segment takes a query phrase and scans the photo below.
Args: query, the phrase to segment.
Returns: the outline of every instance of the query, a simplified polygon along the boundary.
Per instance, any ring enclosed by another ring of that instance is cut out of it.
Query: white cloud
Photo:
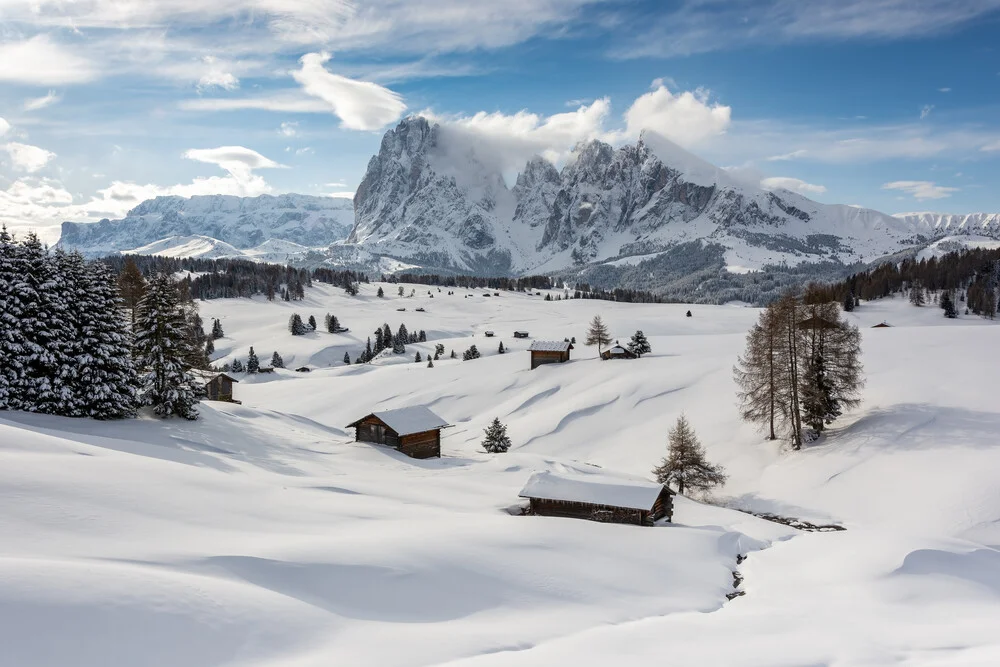
[[[284,166],[251,149],[240,146],[223,146],[218,148],[206,149],[189,149],[184,154],[185,158],[197,161],[216,165],[228,172],[235,180],[248,182],[254,178],[261,178],[252,174],[253,170],[265,168],[280,168]]]
[[[312,147],[307,146],[305,147],[299,148],[294,151],[296,156],[314,153]]]
[[[239,87],[239,80],[229,69],[227,63],[220,62],[216,57],[209,55],[202,58],[204,70],[198,80],[197,86],[199,90],[203,90],[215,87],[221,88],[227,90],[233,90]]]
[[[768,190],[779,189],[784,189],[804,195],[815,194],[823,194],[827,189],[825,186],[809,183],[799,179],[790,177],[769,177],[760,180],[760,186]]]
[[[297,130],[298,122],[282,122],[278,131],[282,135],[286,137],[292,137],[297,135]]]
[[[934,105],[924,105],[921,109],[919,117],[922,120],[928,117],[934,109]]]
[[[629,137],[636,137],[644,130],[651,130],[683,146],[688,147],[699,143],[707,138],[725,133],[731,122],[731,108],[710,101],[708,92],[702,89],[672,94],[660,80],[654,82],[654,89],[636,99],[625,114],[626,132]]]
[[[53,85],[82,83],[94,80],[99,74],[94,64],[71,49],[54,42],[47,35],[41,34],[25,40],[0,43],[0,81],[30,85]]]
[[[883,184],[881,189],[890,190],[897,190],[911,195],[918,200],[931,199],[939,199],[949,197],[953,192],[957,192],[960,188],[941,186],[929,181],[897,181]]]
[[[329,72],[322,65],[331,58],[327,53],[309,53],[300,58],[301,68],[291,74],[303,88],[304,92],[326,102],[334,114],[340,118],[342,127],[357,130],[376,130],[399,119],[407,108],[400,95],[375,83],[355,80]]]
[[[4,136],[9,130],[11,126],[9,122],[4,119],[5,118],[0,117],[0,137]]]
[[[809,153],[803,149],[793,151],[778,155],[770,156],[764,159],[768,161],[788,161],[803,157]]]
[[[938,92],[945,93],[951,92],[952,89],[949,87],[943,87],[938,89]]]
[[[256,97],[232,98],[215,98],[184,100],[179,104],[182,109],[197,111],[231,111],[249,109],[294,113],[330,113],[330,107],[326,102],[305,96],[300,91],[294,91]]]
[[[55,153],[49,151],[36,146],[15,142],[10,142],[4,145],[4,148],[10,157],[13,167],[17,170],[33,173],[42,169],[51,160],[56,157]]]
[[[57,95],[54,91],[50,90],[46,95],[39,97],[26,100],[23,105],[23,109],[26,111],[34,111],[42,109],[58,102],[61,100],[61,96]]]
[[[984,152],[989,152],[1000,151],[1000,140],[996,140],[981,147],[980,150]]]

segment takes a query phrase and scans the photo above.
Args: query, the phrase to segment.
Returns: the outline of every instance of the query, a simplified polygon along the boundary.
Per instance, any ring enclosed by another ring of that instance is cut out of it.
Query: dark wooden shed
[[[638,356],[626,348],[616,343],[616,345],[601,353],[601,358],[605,360],[614,359],[636,359]]]
[[[601,522],[631,524],[651,527],[654,522],[662,518],[672,520],[673,503],[672,499],[673,491],[661,484],[597,473],[590,474],[576,473],[557,473],[547,471],[534,473],[518,496],[529,499],[531,513],[537,515],[584,519]]]
[[[570,359],[570,351],[574,347],[569,341],[533,341],[529,347],[531,367],[532,370],[543,364],[556,363],[564,363]]]
[[[387,445],[413,458],[425,458],[440,457],[441,429],[452,426],[423,405],[393,410],[374,412],[348,425],[356,428],[356,441]]]
[[[233,384],[239,381],[223,372],[194,370],[190,373],[201,383],[204,388],[207,400],[240,403],[233,398]]]

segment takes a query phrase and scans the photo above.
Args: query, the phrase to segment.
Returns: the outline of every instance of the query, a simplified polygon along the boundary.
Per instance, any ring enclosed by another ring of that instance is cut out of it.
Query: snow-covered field
[[[805,452],[786,452],[737,419],[731,370],[757,309],[701,306],[639,305],[578,300],[545,302],[541,296],[413,287],[414,298],[374,297],[377,285],[365,285],[356,299],[326,285],[312,288],[303,303],[221,300],[201,303],[203,318],[220,317],[227,336],[215,342],[218,359],[244,358],[251,344],[265,364],[277,348],[289,369],[309,364],[315,371],[243,377],[235,392],[243,404],[203,403],[199,422],[153,420],[107,423],[0,412],[0,666],[210,666],[445,665],[1000,665],[1000,404],[996,391],[1000,327],[972,317],[947,322],[936,307],[915,308],[898,299],[863,304],[852,316],[864,329],[865,401]],[[844,524],[843,533],[805,533],[734,511],[679,498],[672,525],[644,528],[509,514],[532,471],[617,472],[645,477],[665,451],[666,431],[683,410],[714,460],[726,466],[731,482],[715,496],[735,507]],[[384,448],[356,443],[346,424],[374,410],[425,404],[455,425],[444,431],[442,460],[413,461]],[[577,344],[571,363],[528,370],[527,341],[510,337],[514,329],[528,329],[533,339],[583,338],[587,321],[599,312],[622,341],[641,327],[655,352],[637,361],[599,362],[594,349]],[[342,364],[382,322],[426,331],[429,342],[408,346],[408,353],[363,366]],[[285,326],[291,313],[337,316],[351,333],[291,337]],[[507,424],[515,448],[499,456],[478,451],[483,429],[495,415]],[[483,359],[412,363],[413,352],[432,353],[436,342],[458,355],[475,342]],[[737,568],[746,595],[727,602]]]

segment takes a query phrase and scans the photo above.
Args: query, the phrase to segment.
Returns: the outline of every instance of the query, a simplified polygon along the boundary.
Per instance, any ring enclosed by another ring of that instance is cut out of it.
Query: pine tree
[[[204,353],[207,358],[210,358],[215,351],[214,343],[211,337],[206,339],[204,347]]]
[[[853,291],[848,291],[845,296],[842,306],[845,312],[851,312],[854,310],[856,303],[856,298]]]
[[[505,349],[502,340],[499,344],[498,351],[499,354],[503,354],[505,353]]]
[[[415,354],[414,360],[417,364],[418,363],[422,362],[422,358],[420,353],[418,350]]]
[[[343,359],[343,363],[349,365],[351,362],[350,358],[349,353],[345,351]]]
[[[386,346],[383,337],[383,332],[381,326],[374,331],[375,337],[375,342],[373,350],[377,354],[384,350]]]
[[[241,360],[235,359],[232,363],[231,368],[232,372],[237,373],[244,373],[245,369],[244,365]]]
[[[746,349],[734,368],[734,377],[740,389],[738,394],[741,417],[744,421],[754,422],[768,427],[770,440],[776,440],[776,424],[781,418],[779,410],[779,394],[785,385],[783,380],[785,369],[781,363],[780,354],[780,347],[782,340],[774,311],[769,309],[761,313],[758,323],[754,325],[747,337]]]
[[[288,326],[289,330],[293,336],[299,336],[307,334],[307,328],[299,314],[295,313],[290,317]]]
[[[426,342],[427,338],[426,339],[426,334],[424,330],[419,330],[418,336],[417,338],[417,342]]]
[[[383,288],[379,285],[377,292],[377,297],[380,298],[384,298],[384,292]]]
[[[395,337],[392,339],[393,343],[393,352],[396,354],[401,354],[406,352],[405,347],[409,340],[409,335],[407,330],[405,324],[401,324]]]
[[[399,297],[403,297],[405,293],[403,285],[399,285],[398,290],[398,295]]]
[[[389,348],[394,346],[394,338],[388,323],[384,323],[382,329],[382,336],[383,344],[384,348]]]
[[[118,279],[118,287],[125,306],[129,312],[132,329],[135,329],[138,305],[146,290],[146,281],[137,266],[134,259],[130,257],[126,260]]]
[[[923,287],[917,283],[911,286],[909,294],[909,300],[911,304],[919,307],[925,305],[925,296]]]
[[[433,368],[434,366],[433,362],[434,360],[430,358],[428,358],[428,362],[427,367],[429,368]]]
[[[64,346],[73,332],[67,332],[63,326],[66,304],[54,263],[36,235],[32,233],[19,245],[23,262],[21,279],[14,289],[19,293],[22,310],[19,327],[25,341],[23,354],[24,378],[20,388],[22,409],[30,411],[58,414],[63,391],[62,379]]]
[[[844,409],[856,406],[860,402],[859,395],[864,383],[860,358],[860,331],[841,318],[836,303],[806,305],[804,314],[810,318],[829,322],[830,326],[802,328],[801,365],[803,370],[800,385],[802,419],[817,435],[840,415]]]
[[[371,361],[374,357],[371,344],[371,337],[367,338],[366,347],[364,354],[364,361],[367,363]]]
[[[691,310],[687,310],[686,315],[688,318],[692,317],[692,312]]]
[[[271,363],[271,367],[277,369],[281,369],[285,368],[283,359],[277,351],[274,351],[272,356]]]
[[[452,359],[456,359],[457,357],[457,356],[454,350],[451,350],[450,357]]]
[[[308,323],[309,329],[315,331],[317,328],[317,322],[314,316],[310,315],[308,319]]]
[[[639,357],[645,354],[651,353],[651,347],[647,339],[641,330],[637,330],[633,335],[627,345],[629,351]]]
[[[588,346],[597,344],[600,356],[602,346],[610,344],[611,341],[608,329],[599,315],[595,315],[589,326],[585,343]]]
[[[131,317],[120,296],[114,275],[106,265],[96,262],[85,267],[83,301],[77,304],[80,316],[78,329],[80,352],[77,358],[78,371],[77,380],[84,415],[97,419],[119,419],[134,416],[138,403],[139,377],[132,359],[132,328],[122,325]]]
[[[463,360],[472,360],[480,358],[480,354],[475,344],[469,347],[463,355]]]
[[[951,319],[957,318],[957,312],[950,290],[946,290],[942,295],[940,299],[940,306],[944,312],[944,317]]]
[[[213,324],[211,336],[214,339],[219,339],[225,336],[224,335],[223,328],[219,319],[214,319]]]
[[[445,354],[445,347],[444,345],[439,343],[435,345],[435,356],[438,357],[441,355]]]
[[[491,453],[505,453],[511,448],[511,441],[507,433],[505,425],[501,423],[498,417],[495,417],[490,426],[484,429],[485,436],[482,442],[482,446],[485,451]]]
[[[254,350],[253,346],[251,346],[249,352],[248,359],[246,365],[246,372],[250,374],[255,374],[259,372],[260,368],[259,360]]]
[[[725,483],[726,477],[723,467],[707,463],[705,453],[694,431],[682,413],[668,435],[668,454],[652,472],[659,483],[676,486],[678,493],[683,494],[687,491],[706,491],[714,487]]]
[[[4,225],[0,229],[0,335],[0,391],[0,409],[22,409],[22,387],[24,380],[24,369],[23,364],[26,344],[20,324],[20,320],[24,307],[22,302],[23,294],[20,288],[23,279],[22,258],[19,247]]]
[[[159,275],[149,280],[147,292],[139,304],[135,345],[138,367],[144,374],[142,384],[142,403],[153,406],[155,414],[163,417],[176,415],[189,419],[197,419],[196,394],[193,378],[189,375],[185,360],[189,355],[187,348],[189,340],[184,310],[180,303],[176,284],[167,275]]]

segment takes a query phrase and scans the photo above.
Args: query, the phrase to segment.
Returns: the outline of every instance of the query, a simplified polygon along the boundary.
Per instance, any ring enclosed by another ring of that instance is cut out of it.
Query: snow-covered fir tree
[[[164,417],[175,415],[188,419],[196,419],[198,415],[195,405],[197,401],[197,390],[185,360],[189,357],[188,323],[185,317],[185,311],[179,300],[177,285],[168,276],[160,274],[149,280],[147,292],[139,303],[135,341],[136,363],[142,374],[142,402],[153,407],[155,414]]]
[[[434,360],[430,358],[428,358],[428,362],[427,367],[429,368],[433,368],[434,366],[433,362]]]
[[[472,344],[463,354],[463,360],[471,360],[480,358],[480,354],[476,346],[477,345]]]
[[[214,354],[215,350],[214,343],[211,337],[208,337],[205,342],[204,351],[205,356],[210,359],[211,355]]]
[[[647,339],[641,330],[637,330],[633,335],[627,345],[628,350],[640,358],[644,354],[652,353],[651,347]]]
[[[242,361],[238,359],[234,359],[231,366],[232,373],[242,373],[246,370]]]
[[[19,247],[4,224],[0,229],[0,335],[0,383],[0,409],[22,409],[21,388],[24,378],[24,354],[26,343],[20,327],[20,316],[24,308],[20,286],[23,274],[21,268],[22,260]]]
[[[345,351],[343,359],[343,363],[349,365],[351,362],[350,358],[349,353]]]
[[[315,331],[317,328],[317,322],[313,314],[308,317],[308,323],[309,329]]]
[[[379,285],[377,292],[377,297],[380,298],[384,298],[384,292],[383,288]]]
[[[289,317],[289,321],[288,328],[293,336],[298,336],[305,335],[308,331],[306,326],[301,317],[298,313],[295,313]]]
[[[957,310],[953,299],[950,292],[946,290],[941,296],[939,303],[940,306],[944,312],[944,317],[951,319],[957,318]]]
[[[224,333],[223,328],[219,319],[214,319],[213,324],[211,337],[214,339],[219,339],[223,337]]]
[[[274,351],[272,356],[271,363],[271,367],[277,369],[281,369],[285,368],[283,359],[280,354],[276,351]]]
[[[485,451],[491,453],[503,453],[508,451],[511,446],[511,441],[507,433],[506,426],[500,422],[499,418],[495,417],[490,426],[484,429],[485,436],[482,442],[482,446]]]
[[[246,372],[252,374],[258,373],[260,369],[260,364],[259,359],[255,352],[255,351],[252,345],[249,350],[248,359],[246,365]]]
[[[505,354],[505,349],[502,340],[499,344],[498,351],[499,354]]]
[[[417,351],[414,358],[414,362],[418,363],[422,362],[422,357],[419,351]]]

